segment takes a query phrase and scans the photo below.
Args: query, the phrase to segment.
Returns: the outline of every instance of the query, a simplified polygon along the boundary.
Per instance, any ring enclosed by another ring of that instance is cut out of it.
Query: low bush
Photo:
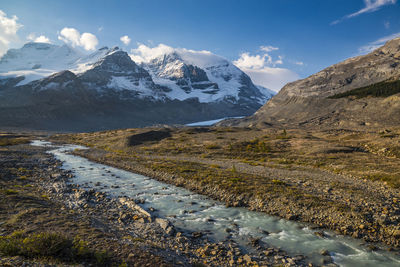
[[[89,261],[99,266],[106,265],[110,261],[110,257],[107,253],[95,251],[89,248],[87,242],[83,241],[77,237],[73,240],[56,233],[50,233],[42,232],[44,233],[26,234],[21,231],[17,231],[9,235],[0,237],[0,254],[7,256],[22,256],[28,258],[42,258],[49,259],[49,258],[61,260],[67,262],[72,262]]]
[[[24,144],[29,143],[29,139],[25,138],[21,138],[5,137],[0,137],[0,146],[9,146],[13,145]]]

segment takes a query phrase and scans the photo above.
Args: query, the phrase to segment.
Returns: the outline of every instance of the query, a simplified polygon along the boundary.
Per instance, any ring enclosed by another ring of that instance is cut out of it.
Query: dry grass
[[[124,154],[132,156],[147,155],[169,156],[176,155],[205,158],[241,160],[255,166],[260,165],[268,167],[289,168],[296,168],[309,167],[323,169],[336,173],[351,174],[363,179],[379,180],[385,182],[394,187],[400,187],[400,144],[400,129],[388,129],[377,132],[361,132],[340,130],[324,131],[286,130],[267,129],[261,130],[253,130],[238,128],[185,128],[171,130],[171,136],[158,141],[149,141],[133,146],[127,146],[130,136],[152,131],[153,133],[159,129],[137,129],[108,131],[96,133],[58,136],[54,139],[64,140],[120,154]]]

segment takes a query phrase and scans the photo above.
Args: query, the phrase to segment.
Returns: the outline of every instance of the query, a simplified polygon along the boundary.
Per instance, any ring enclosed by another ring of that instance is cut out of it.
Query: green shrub
[[[13,145],[24,144],[29,143],[29,139],[25,138],[4,137],[0,137],[0,146],[8,146]]]
[[[286,183],[282,181],[277,179],[273,179],[272,181],[274,184],[281,185],[285,185]]]
[[[15,232],[10,235],[5,237],[1,237],[0,242],[0,253],[10,256],[24,256],[29,258],[40,257],[65,257],[71,255],[72,246],[72,242],[66,238],[60,235],[51,233],[46,233],[32,234],[27,236],[22,232]]]
[[[12,189],[8,189],[4,190],[4,193],[7,195],[11,195],[18,194],[19,191]]]
[[[9,235],[0,237],[0,254],[7,256],[23,256],[29,258],[49,258],[60,259],[69,262],[75,262],[85,260],[90,261],[99,265],[104,265],[110,260],[110,256],[106,252],[102,251],[103,252],[94,251],[88,247],[88,243],[82,240],[78,237],[72,240],[62,235],[55,233],[45,233],[47,232],[32,234],[28,235],[21,231],[17,231]]]
[[[233,174],[237,174],[237,170],[235,166],[236,165],[233,165],[231,171]]]
[[[215,144],[209,144],[204,147],[207,149],[220,149],[221,147],[219,145]]]

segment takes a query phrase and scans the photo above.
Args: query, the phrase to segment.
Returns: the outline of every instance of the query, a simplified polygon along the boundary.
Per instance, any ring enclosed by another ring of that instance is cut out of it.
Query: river
[[[273,246],[278,247],[292,255],[302,254],[315,263],[321,263],[321,250],[327,250],[337,265],[344,266],[400,266],[400,256],[384,250],[373,251],[369,250],[363,241],[339,235],[325,230],[326,237],[317,236],[311,228],[304,224],[270,216],[264,213],[251,211],[244,208],[228,207],[221,203],[179,187],[157,181],[148,177],[90,161],[86,159],[69,153],[75,149],[86,149],[83,147],[75,145],[54,146],[47,142],[41,141],[33,141],[32,145],[49,147],[48,153],[52,154],[59,160],[63,162],[63,168],[72,171],[74,175],[70,182],[80,185],[84,188],[102,191],[116,197],[125,196],[144,200],[143,208],[147,210],[151,208],[155,209],[154,213],[158,217],[166,218],[172,222],[174,226],[184,231],[199,231],[206,234],[208,238],[218,242],[230,238],[236,241],[245,249],[252,250],[248,243],[251,238],[259,238],[264,242]]]

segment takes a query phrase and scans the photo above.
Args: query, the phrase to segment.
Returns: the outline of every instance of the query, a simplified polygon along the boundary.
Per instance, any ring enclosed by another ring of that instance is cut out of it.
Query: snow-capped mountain
[[[29,82],[43,78],[60,71],[74,68],[76,60],[84,56],[74,49],[66,45],[60,46],[44,43],[28,43],[19,49],[10,49],[0,60],[0,75],[3,77],[24,77],[23,81],[20,82],[19,85],[27,84]]]
[[[206,120],[229,116],[250,115],[271,97],[270,92],[254,85],[249,77],[227,60],[209,52],[177,49],[171,52],[156,56],[147,62],[135,63],[129,54],[116,47],[110,49],[105,47],[89,55],[85,55],[66,45],[60,46],[41,43],[28,43],[20,49],[10,49],[0,60],[0,122],[11,120],[13,125],[18,123],[16,116],[26,123],[25,117],[31,117],[30,123],[36,122],[41,128],[49,128],[47,122],[43,124],[43,118],[53,121],[66,121],[66,127],[60,127],[58,122],[56,129],[81,129],[84,124],[84,130],[123,127],[133,127],[164,123],[185,123],[202,120]],[[17,114],[8,114],[10,108]],[[32,111],[27,114],[26,109]]]
[[[102,58],[111,51],[106,47],[100,49],[89,55],[85,55],[73,48],[67,45],[60,46],[46,43],[31,43],[33,42],[25,44],[21,49],[10,49],[0,60],[0,78],[18,77],[23,78],[18,84],[19,85],[27,84],[30,82],[44,78],[61,71],[65,70],[69,70],[75,73],[81,73],[92,67],[90,66]]]
[[[265,87],[258,85],[256,85],[259,90],[267,99],[267,100],[271,98],[278,93],[274,91]]]
[[[269,94],[265,95],[253,84],[248,76],[230,62],[221,57],[205,51],[195,51],[183,49],[175,49],[174,51],[157,57],[143,64],[143,65],[152,75],[154,81],[158,84],[162,85],[171,89],[166,95],[172,99],[183,100],[192,97],[198,98],[200,102],[228,101],[237,102],[241,100],[263,104],[270,98]]]

